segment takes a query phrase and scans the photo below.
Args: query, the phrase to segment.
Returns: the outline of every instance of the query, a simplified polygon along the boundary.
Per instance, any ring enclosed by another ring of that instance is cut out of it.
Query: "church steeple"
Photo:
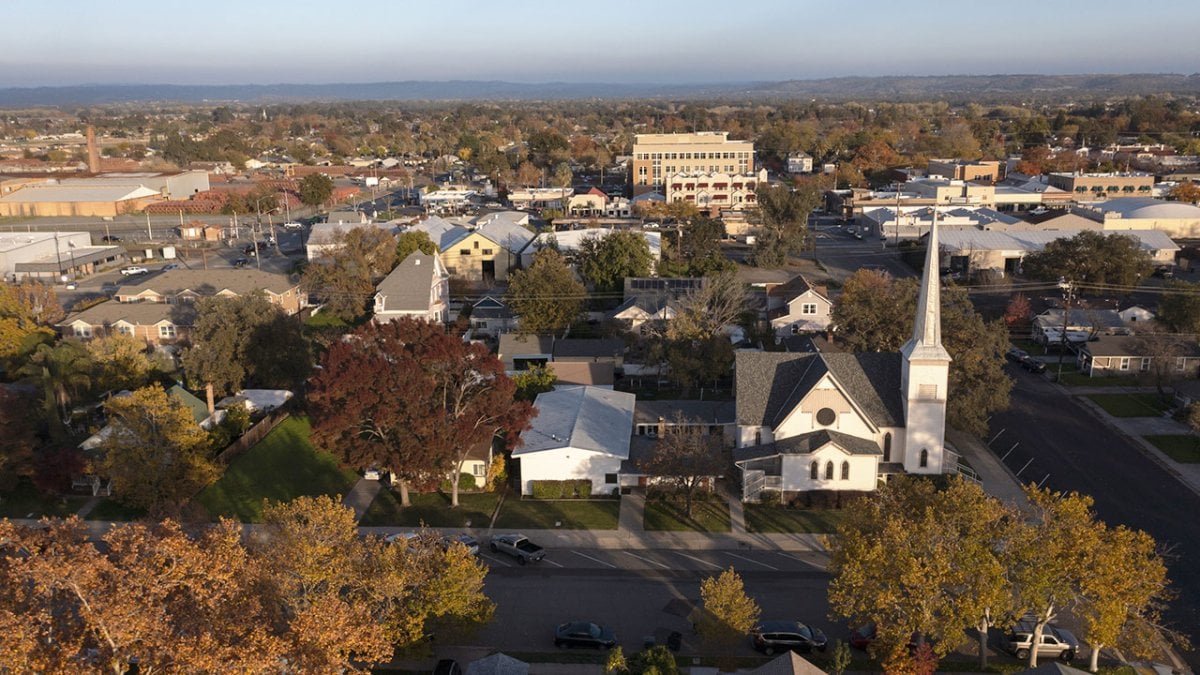
[[[905,412],[903,464],[906,471],[912,473],[942,473],[950,469],[944,446],[945,424],[950,356],[941,342],[939,256],[936,209],[935,205],[933,223],[927,241],[927,250],[918,298],[912,336],[901,348],[901,386]]]
[[[943,347],[941,339],[940,304],[940,281],[938,263],[937,211],[935,205],[932,225],[927,241],[927,250],[919,292],[912,336],[902,347],[901,352],[906,361],[917,360],[950,360],[950,356]]]

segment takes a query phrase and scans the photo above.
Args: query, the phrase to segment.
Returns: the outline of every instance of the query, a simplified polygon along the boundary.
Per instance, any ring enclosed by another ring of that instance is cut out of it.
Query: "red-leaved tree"
[[[353,467],[375,465],[390,469],[400,480],[402,504],[409,505],[408,484],[451,474],[452,506],[458,506],[459,473],[470,449],[500,433],[514,441],[534,414],[531,404],[513,400],[515,385],[505,374],[503,364],[482,345],[466,342],[445,333],[439,325],[404,317],[391,323],[366,325],[328,350],[309,397],[314,419],[313,439]]]

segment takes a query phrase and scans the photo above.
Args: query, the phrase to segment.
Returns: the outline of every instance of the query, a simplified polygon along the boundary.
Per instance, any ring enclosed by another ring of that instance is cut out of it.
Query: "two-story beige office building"
[[[743,175],[753,173],[755,165],[753,143],[749,141],[728,140],[728,132],[715,131],[678,134],[639,134],[635,136],[631,173],[635,196],[652,191],[663,191],[667,179],[678,174],[714,174]]]

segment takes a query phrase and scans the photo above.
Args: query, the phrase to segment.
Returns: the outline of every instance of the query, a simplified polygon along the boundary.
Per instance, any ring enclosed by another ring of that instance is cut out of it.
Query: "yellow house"
[[[413,225],[410,230],[426,232],[438,247],[441,259],[451,277],[474,281],[505,281],[510,271],[520,267],[521,253],[535,239],[535,233],[523,225],[528,222],[528,215],[515,212],[502,212],[482,217],[467,228],[433,216]]]

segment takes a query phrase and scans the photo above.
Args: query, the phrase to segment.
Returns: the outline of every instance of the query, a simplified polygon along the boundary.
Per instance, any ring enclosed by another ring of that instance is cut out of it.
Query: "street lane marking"
[[[487,558],[487,559],[501,564],[506,567],[512,567],[512,565],[505,561],[486,554],[480,553],[481,557]]]
[[[542,561],[560,568],[564,568],[565,566],[547,558],[542,558]]]
[[[655,565],[664,569],[670,569],[670,567],[656,561],[646,558],[637,555],[627,551],[622,551],[626,554],[648,563]]]
[[[616,569],[617,567],[610,563],[588,555],[572,550],[571,552],[575,554],[593,561],[607,566]]]
[[[727,555],[747,561],[753,563],[761,565],[770,569],[774,571],[778,571],[778,568],[765,563],[760,562],[756,560],[725,551],[722,552]]]
[[[695,557],[687,554],[682,553],[678,551],[673,551],[679,555],[688,558],[696,562],[707,565],[717,569],[721,569],[721,566],[711,562],[701,559]]]
[[[784,552],[776,551],[779,555],[792,559],[821,570],[825,570],[826,568],[818,564],[813,562]]]

